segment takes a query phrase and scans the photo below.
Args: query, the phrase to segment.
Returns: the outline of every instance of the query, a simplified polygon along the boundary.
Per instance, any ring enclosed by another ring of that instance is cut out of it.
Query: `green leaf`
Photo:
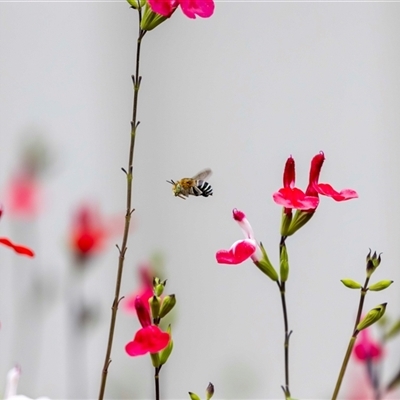
[[[351,279],[346,278],[341,280],[341,282],[347,287],[351,289],[358,289],[362,288],[362,285],[359,283]]]

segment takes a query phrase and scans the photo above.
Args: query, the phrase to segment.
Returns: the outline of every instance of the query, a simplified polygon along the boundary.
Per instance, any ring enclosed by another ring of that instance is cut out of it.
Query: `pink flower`
[[[323,163],[325,159],[324,153],[322,151],[314,157],[311,162],[310,172],[309,177],[309,183],[306,191],[306,195],[311,196],[318,197],[318,194],[333,198],[336,201],[343,201],[355,198],[359,198],[357,192],[351,189],[344,189],[339,192],[334,189],[331,185],[324,183],[319,183],[319,177]]]
[[[295,187],[295,162],[291,155],[286,162],[284,170],[283,181],[283,187],[277,192],[273,194],[273,198],[276,203],[284,207],[286,214],[290,214],[292,209],[303,210],[314,210],[317,208],[319,201],[318,197],[307,195],[301,190]]]
[[[261,251],[254,237],[253,229],[252,228],[244,213],[234,208],[233,213],[233,217],[238,223],[244,233],[246,238],[243,240],[236,241],[229,250],[221,250],[217,251],[216,256],[217,262],[220,264],[227,264],[234,265],[239,264],[251,257],[253,261],[259,261],[261,258]]]
[[[165,17],[170,17],[175,10],[180,5],[183,12],[188,18],[195,19],[196,15],[203,18],[208,18],[213,14],[215,6],[213,0],[148,0],[148,3],[152,11]]]
[[[140,298],[142,302],[149,311],[150,309],[149,300],[153,295],[153,273],[151,270],[151,265],[146,264],[139,267],[140,282],[140,286],[139,290],[128,296],[124,299],[122,304],[125,311],[129,313],[136,313],[136,299]]]
[[[293,158],[290,156],[286,162],[283,181],[284,185],[279,191],[273,194],[274,201],[285,208],[285,213],[289,213],[291,209],[294,209],[313,212],[318,207],[319,201],[319,195],[323,195],[332,198],[336,201],[343,201],[359,197],[353,189],[344,189],[339,192],[334,189],[331,185],[324,183],[319,183],[319,177],[323,163],[325,159],[323,151],[312,158],[309,177],[309,183],[306,192],[294,187],[295,181],[295,166]]]
[[[148,300],[147,303],[147,307],[144,302],[140,297],[136,297],[135,302],[135,308],[139,321],[141,324],[143,328],[144,328],[151,325],[151,319],[149,309]]]
[[[357,360],[362,362],[371,361],[377,361],[381,359],[383,355],[383,349],[381,345],[370,337],[370,333],[369,329],[364,329],[359,333],[357,341],[353,351],[354,356]]]
[[[151,326],[144,327],[137,331],[133,340],[126,345],[125,349],[127,354],[131,356],[136,356],[143,355],[147,353],[156,353],[164,349],[168,345],[170,338],[169,334],[162,331],[158,327],[154,325],[149,325]]]

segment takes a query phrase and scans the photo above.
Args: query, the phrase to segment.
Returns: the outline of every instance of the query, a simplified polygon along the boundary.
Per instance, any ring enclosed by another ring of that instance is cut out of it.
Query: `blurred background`
[[[322,149],[327,156],[320,180],[340,189],[355,188],[361,198],[340,204],[324,197],[312,221],[287,242],[291,265],[287,291],[291,340],[291,392],[296,399],[330,399],[354,322],[359,295],[340,284],[343,277],[363,281],[367,248],[384,253],[374,278],[396,281],[387,291],[367,294],[366,309],[388,300],[387,314],[394,320],[400,316],[399,264],[400,250],[399,175],[400,77],[400,3],[325,3],[217,2],[213,18],[189,20],[178,9],[172,18],[144,37],[139,112],[140,125],[135,148],[133,206],[135,210],[125,266],[122,294],[128,296],[140,290],[143,269],[157,267],[168,280],[167,293],[175,293],[178,301],[173,323],[174,351],[160,377],[163,399],[186,399],[188,390],[202,395],[209,381],[214,382],[216,399],[282,399],[283,369],[283,326],[278,289],[248,261],[240,266],[217,266],[214,253],[243,237],[230,214],[235,207],[245,211],[256,233],[273,260],[277,264],[281,208],[272,202],[272,193],[281,187],[284,162],[290,154],[296,159],[298,187],[306,188],[310,159]],[[127,162],[132,102],[132,82],[137,21],[136,14],[125,2],[50,2],[0,3],[0,199],[4,206],[0,234],[32,247],[38,255],[33,260],[19,257],[7,248],[0,248],[0,388],[4,388],[6,372],[17,363],[23,370],[18,392],[34,397],[44,395],[54,398],[96,398],[104,359],[117,264],[116,244],[121,242],[125,201],[125,178],[121,170]],[[149,357],[129,358],[123,349],[139,327],[136,317],[120,308],[106,394],[109,399],[152,399],[153,373]],[[213,198],[175,199],[166,180],[191,176],[207,166],[212,169]],[[399,368],[400,343],[393,340],[386,351],[383,375],[387,382]],[[364,374],[352,360],[341,394],[345,399]],[[88,224],[95,239],[81,239]]]

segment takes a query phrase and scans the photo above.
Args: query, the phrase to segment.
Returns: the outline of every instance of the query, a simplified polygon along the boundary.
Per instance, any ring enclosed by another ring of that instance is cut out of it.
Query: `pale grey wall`
[[[357,190],[361,199],[339,205],[325,198],[312,222],[288,242],[292,266],[288,290],[290,325],[294,332],[291,343],[291,384],[294,397],[322,399],[330,397],[351,330],[358,296],[340,285],[340,278],[363,279],[364,259],[369,247],[383,252],[383,263],[376,277],[398,280],[399,239],[400,235],[398,162],[400,33],[399,29],[400,3],[225,3],[220,2],[212,19],[190,21],[178,10],[173,18],[146,36],[143,45],[143,79],[139,111],[140,127],[136,146],[134,195],[135,227],[129,247],[122,293],[131,293],[135,287],[133,267],[156,249],[165,252],[169,288],[179,300],[179,320],[173,330],[175,345],[173,356],[161,376],[165,399],[184,399],[188,390],[200,393],[210,380],[216,385],[216,398],[281,398],[283,333],[278,291],[250,262],[237,267],[218,266],[214,260],[215,251],[242,237],[230,215],[235,206],[247,212],[258,239],[269,249],[273,262],[277,260],[280,208],[274,204],[270,195],[281,186],[282,167],[289,153],[297,159],[298,185],[305,188],[310,158],[322,149],[327,156],[321,179],[340,189],[348,186]],[[66,353],[65,298],[68,267],[66,236],[71,209],[83,199],[95,199],[107,213],[123,212],[125,188],[120,167],[126,164],[132,96],[131,82],[136,26],[136,14],[124,3],[31,3],[0,3],[0,183],[3,188],[14,165],[18,146],[32,126],[49,137],[57,156],[55,172],[45,181],[47,218],[40,220],[37,241],[40,251],[34,264],[15,260],[12,254],[1,248],[1,286],[0,377],[17,361],[24,370],[20,389],[29,396],[46,395],[56,399],[69,396],[65,374]],[[16,321],[13,305],[23,292],[12,285],[13,276],[31,268],[41,268],[61,291],[46,309],[40,351],[25,344],[33,325],[19,332],[21,344],[15,343]],[[133,318],[120,313],[107,392],[109,398],[146,398],[152,390],[150,359],[129,359],[122,349],[139,325]],[[85,276],[86,293],[99,301],[103,309],[101,325],[90,332],[88,356],[90,362],[89,397],[96,397],[105,347],[117,254],[112,245]],[[182,201],[173,197],[165,180],[191,175],[205,167],[213,168],[214,198]],[[389,291],[369,294],[366,307],[389,300],[388,313],[399,314],[398,282]],[[12,227],[12,220],[3,217],[0,234],[6,235]],[[397,366],[398,345],[390,357],[392,367]]]

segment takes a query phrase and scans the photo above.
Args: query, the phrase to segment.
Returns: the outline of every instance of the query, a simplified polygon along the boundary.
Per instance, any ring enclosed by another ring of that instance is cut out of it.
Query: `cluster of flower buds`
[[[206,400],[210,400],[214,394],[214,385],[210,382],[206,389]],[[188,393],[191,400],[201,400],[201,398],[196,394],[192,392],[190,392]]]
[[[171,327],[167,327],[167,332],[163,332],[159,327],[161,320],[171,312],[177,302],[174,294],[163,296],[164,289],[167,281],[162,281],[158,278],[153,278],[153,294],[148,300],[148,304],[145,304],[143,297],[137,296],[135,300],[135,308],[137,316],[142,328],[137,331],[132,341],[125,346],[126,353],[131,356],[137,356],[149,353],[154,367],[158,368],[167,362],[173,348],[173,342],[171,334]]]

